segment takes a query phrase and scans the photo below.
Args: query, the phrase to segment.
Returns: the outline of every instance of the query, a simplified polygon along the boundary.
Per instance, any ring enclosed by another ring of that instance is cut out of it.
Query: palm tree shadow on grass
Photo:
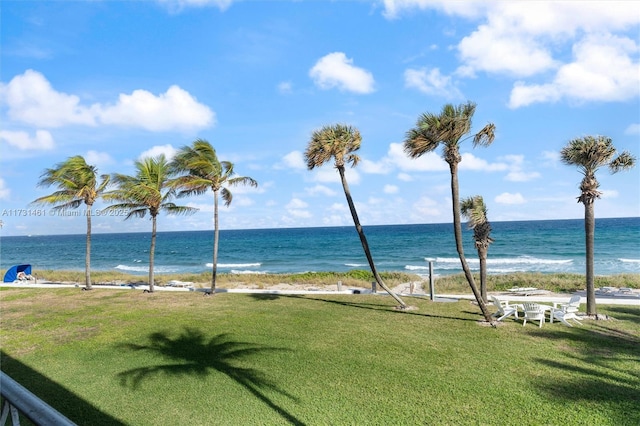
[[[393,307],[383,303],[348,302],[343,300],[336,300],[315,296],[303,295],[305,296],[297,295],[283,295],[283,297],[295,298],[299,299],[323,302],[353,308],[372,310],[382,312],[386,312],[394,314],[412,315],[430,318],[449,319],[463,321],[472,321],[476,323],[477,319],[471,318],[457,317],[431,314],[402,310],[393,309]],[[471,314],[476,315],[476,312]]]
[[[222,373],[242,386],[285,419],[291,423],[299,425],[304,423],[275,403],[266,395],[265,391],[276,392],[296,401],[297,399],[280,388],[277,384],[266,377],[264,373],[254,368],[242,367],[235,363],[267,351],[286,350],[281,348],[263,347],[251,343],[232,341],[226,333],[220,334],[208,340],[202,332],[191,328],[186,328],[179,336],[172,338],[167,332],[158,332],[151,334],[147,345],[131,344],[120,345],[120,348],[136,351],[148,351],[162,356],[173,362],[166,364],[135,368],[118,374],[122,385],[137,389],[143,381],[154,376],[164,374],[171,376],[184,376],[188,375],[204,377],[214,372]]]

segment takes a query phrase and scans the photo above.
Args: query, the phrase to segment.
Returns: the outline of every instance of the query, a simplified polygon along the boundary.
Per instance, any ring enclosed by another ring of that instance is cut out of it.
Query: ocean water
[[[218,271],[224,273],[300,273],[310,271],[344,271],[369,268],[354,226],[335,227],[240,230],[221,230],[218,261]],[[488,272],[493,274],[523,271],[585,273],[584,225],[582,220],[492,222],[494,243],[490,246],[488,256]],[[427,276],[430,260],[437,275],[460,273],[461,269],[455,248],[452,224],[420,224],[416,225],[389,225],[364,227],[374,260],[380,271],[403,271]],[[0,269],[8,269],[12,264],[31,263],[34,270],[84,270],[85,234],[72,235],[0,237]],[[640,218],[597,219],[595,238],[595,273],[602,276],[623,273],[640,273]],[[158,234],[154,268],[157,274],[168,273],[201,272],[212,268],[213,231],[189,231],[185,232],[162,232]],[[142,275],[148,272],[150,233],[92,234],[92,270],[117,270]],[[479,264],[471,230],[464,228],[465,254],[472,270],[478,270]]]

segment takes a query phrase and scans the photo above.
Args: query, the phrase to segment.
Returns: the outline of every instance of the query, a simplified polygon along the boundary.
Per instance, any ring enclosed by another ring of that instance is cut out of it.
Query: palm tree
[[[108,175],[102,175],[98,184],[97,168],[87,164],[83,156],[73,156],[58,164],[54,168],[44,170],[37,185],[43,187],[57,186],[58,190],[51,194],[34,200],[31,204],[49,204],[54,205],[53,209],[57,211],[63,211],[67,209],[76,209],[84,203],[87,207],[85,214],[87,226],[85,261],[85,290],[92,290],[90,271],[91,247],[91,229],[92,207],[94,203],[102,194],[109,184],[110,179]]]
[[[487,209],[482,196],[474,196],[462,200],[461,205],[461,213],[468,221],[468,225],[474,232],[474,236],[475,246],[478,252],[480,266],[480,290],[482,299],[487,303],[487,282],[486,284],[487,269],[486,264],[489,245],[495,241],[490,236],[492,228],[487,218]]]
[[[173,159],[172,167],[175,173],[188,173],[176,178],[172,185],[179,190],[178,196],[196,195],[205,194],[210,188],[214,195],[214,236],[213,259],[212,278],[210,294],[215,295],[217,270],[217,261],[219,240],[218,199],[220,194],[226,206],[230,205],[233,197],[228,187],[242,185],[258,186],[258,182],[249,177],[239,177],[235,175],[233,163],[226,161],[219,161],[215,150],[207,140],[197,139],[192,145],[183,147]]]
[[[412,158],[419,157],[424,154],[433,151],[442,144],[443,148],[443,158],[449,165],[451,176],[452,206],[454,231],[456,246],[464,273],[485,318],[489,323],[493,320],[477,288],[464,256],[460,214],[459,186],[457,173],[459,164],[462,158],[459,149],[462,137],[470,132],[472,125],[472,119],[476,107],[474,103],[469,102],[456,107],[450,104],[444,106],[440,114],[424,113],[418,118],[416,127],[407,132],[404,147],[405,152]],[[491,122],[473,136],[473,145],[488,146],[493,142],[495,127]]]
[[[358,130],[350,126],[337,124],[332,126],[326,126],[319,130],[313,132],[311,139],[305,152],[305,157],[308,169],[312,170],[321,166],[333,158],[335,167],[338,171],[353,220],[371,270],[377,283],[397,301],[398,301],[403,309],[407,307],[404,301],[387,287],[377,272],[366,237],[358,217],[345,175],[345,164],[349,163],[354,168],[361,158],[355,153],[360,148],[361,136]]]
[[[171,174],[169,163],[162,154],[154,158],[148,157],[135,162],[136,175],[132,176],[121,174],[114,174],[112,180],[117,185],[116,189],[105,194],[103,198],[107,200],[116,200],[121,202],[107,206],[105,210],[122,210],[127,212],[125,220],[134,217],[144,217],[148,211],[152,222],[152,229],[149,256],[149,291],[154,292],[154,259],[157,230],[157,217],[160,212],[164,211],[169,214],[192,214],[199,209],[183,206],[178,206],[170,201],[176,194],[174,189],[169,186]]]
[[[585,216],[586,262],[587,315],[596,316],[595,288],[594,283],[594,236],[595,228],[594,201],[602,195],[598,190],[599,184],[594,173],[601,167],[607,166],[612,174],[632,168],[635,164],[635,158],[626,150],[616,157],[616,150],[610,138],[603,136],[584,136],[570,141],[560,152],[562,162],[568,165],[576,165],[584,176],[580,186],[581,194],[577,198],[578,202],[584,204]]]

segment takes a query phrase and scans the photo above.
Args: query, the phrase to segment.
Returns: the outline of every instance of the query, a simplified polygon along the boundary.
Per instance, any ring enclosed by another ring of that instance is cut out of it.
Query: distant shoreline
[[[260,231],[285,230],[285,231],[296,230],[311,229],[315,230],[322,229],[334,229],[349,228],[354,229],[354,225],[342,225],[340,226],[319,226],[297,227],[250,228],[228,228],[220,229],[221,233],[227,232]],[[508,224],[545,222],[560,221],[585,221],[582,216],[577,218],[543,219],[530,219],[502,221],[491,221],[492,224]],[[444,225],[453,226],[453,222],[440,222],[436,223],[415,223],[393,224],[382,224],[362,225],[365,230],[368,228],[412,226],[419,225]],[[3,237],[34,237],[85,236],[87,232],[80,232],[69,234],[19,234],[3,235]],[[131,234],[149,234],[150,232],[142,230],[143,231],[111,232],[105,232],[93,231],[91,235],[108,235]],[[201,229],[197,230],[191,229],[186,229],[182,230],[158,230],[158,233],[185,233],[192,232],[196,233],[205,232],[213,232],[213,229]],[[595,219],[596,223],[600,220],[613,220],[618,219],[622,220],[635,219],[640,219],[640,216],[630,216],[628,217],[599,217]]]

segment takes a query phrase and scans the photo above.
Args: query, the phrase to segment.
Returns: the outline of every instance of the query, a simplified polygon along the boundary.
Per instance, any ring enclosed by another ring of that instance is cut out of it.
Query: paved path
[[[354,289],[348,288],[342,291],[320,290],[291,290],[247,289],[226,289],[218,288],[216,293],[274,294],[284,294],[309,295],[320,294],[324,295],[331,294],[354,294]],[[532,301],[548,303],[567,301],[572,295],[542,294],[523,296],[502,293],[498,294],[493,293],[499,300],[507,300],[511,302],[521,302]],[[601,305],[623,305],[640,306],[640,297],[610,296],[600,297],[596,296],[596,304]],[[78,284],[41,283],[37,284],[13,283],[2,283],[1,286],[8,287],[31,288],[81,288],[82,286]],[[107,289],[115,290],[129,289],[142,291],[149,288],[145,285],[132,286],[128,285],[117,286],[113,285],[93,285],[93,289]],[[469,300],[476,300],[472,294],[442,294],[436,293],[434,297],[442,299]],[[196,291],[204,292],[208,289],[197,289],[182,287],[173,287],[155,286],[156,291],[192,292]],[[429,297],[429,293],[415,293],[411,295],[401,291],[400,297],[418,297],[422,298]],[[361,294],[372,294],[370,290],[356,289]],[[375,295],[386,295],[385,291],[378,291]],[[586,297],[581,295],[581,303],[586,303]]]

